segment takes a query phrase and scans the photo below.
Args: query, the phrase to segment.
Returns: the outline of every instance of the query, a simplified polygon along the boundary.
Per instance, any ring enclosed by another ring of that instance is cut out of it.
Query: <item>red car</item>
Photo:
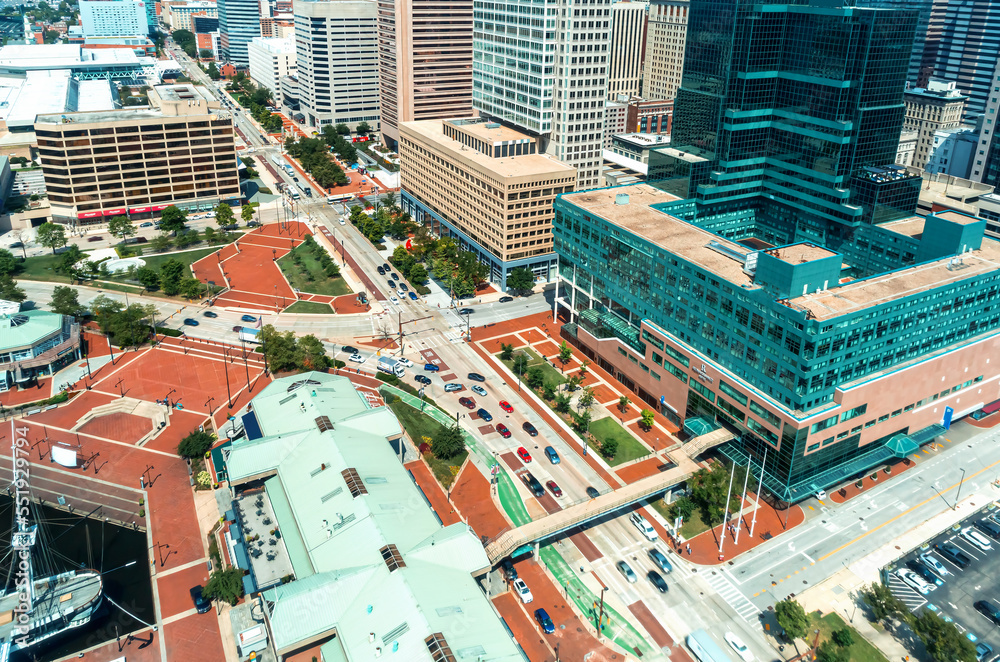
[[[495,429],[500,433],[503,438],[509,438],[512,436],[510,431],[505,425],[501,424],[496,424]]]
[[[460,404],[468,409],[474,409],[476,406],[475,399],[468,397],[463,397],[459,399],[459,404]]]
[[[527,450],[523,447],[519,447],[516,452],[519,458],[525,463],[529,463],[533,460]]]
[[[512,413],[513,412],[513,408],[508,401],[501,401],[500,400],[499,405],[504,411],[508,413]]]
[[[560,498],[563,494],[561,489],[554,481],[550,480],[546,482],[546,486],[551,492],[555,496]]]

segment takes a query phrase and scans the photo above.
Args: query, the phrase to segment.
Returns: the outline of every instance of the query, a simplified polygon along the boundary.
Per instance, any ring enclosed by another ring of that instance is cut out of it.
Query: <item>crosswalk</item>
[[[739,616],[749,623],[755,622],[760,611],[734,584],[726,574],[724,570],[707,569],[700,574],[717,594],[730,605]]]

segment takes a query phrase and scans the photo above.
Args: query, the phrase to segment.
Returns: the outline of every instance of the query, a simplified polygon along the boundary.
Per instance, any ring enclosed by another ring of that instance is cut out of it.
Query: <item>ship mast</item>
[[[16,428],[13,416],[11,422],[12,456],[13,461],[14,515],[18,530],[12,533],[11,545],[15,552],[15,563],[17,568],[15,584],[19,592],[24,598],[24,603],[18,607],[20,611],[29,614],[33,611],[34,591],[34,583],[31,553],[37,534],[37,525],[30,523],[30,495],[28,485],[30,463],[29,458],[30,450],[26,435],[28,427]]]

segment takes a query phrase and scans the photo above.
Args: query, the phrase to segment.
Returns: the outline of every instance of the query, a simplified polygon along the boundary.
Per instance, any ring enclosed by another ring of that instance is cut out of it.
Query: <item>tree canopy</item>
[[[172,205],[167,207],[162,211],[160,221],[160,229],[164,232],[177,234],[175,233],[186,228],[187,216],[186,212],[175,206]]]
[[[41,245],[52,249],[53,255],[59,247],[60,248],[67,244],[67,240],[64,227],[61,225],[50,222],[46,222],[39,226],[37,231],[36,240]]]
[[[80,315],[83,309],[78,298],[78,292],[75,288],[67,286],[56,285],[53,290],[52,299],[49,305],[50,309],[54,312],[60,314],[74,317]]]

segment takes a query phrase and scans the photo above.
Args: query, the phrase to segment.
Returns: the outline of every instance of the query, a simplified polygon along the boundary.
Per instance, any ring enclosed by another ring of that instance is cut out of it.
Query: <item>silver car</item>
[[[637,577],[629,565],[625,561],[621,561],[616,564],[618,569],[629,583],[634,583],[637,581]]]

